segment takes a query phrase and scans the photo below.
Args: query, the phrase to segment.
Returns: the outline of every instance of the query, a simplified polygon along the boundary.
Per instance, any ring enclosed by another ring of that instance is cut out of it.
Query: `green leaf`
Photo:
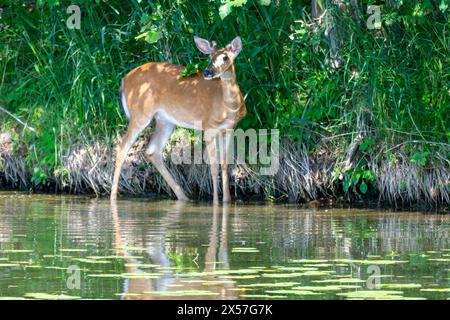
[[[363,181],[360,186],[360,189],[361,193],[365,194],[366,193],[368,188],[367,184]]]
[[[222,20],[231,13],[232,8],[235,7],[240,7],[246,4],[247,2],[247,0],[225,0],[219,9],[219,16],[220,16]]]
[[[150,44],[155,43],[160,39],[160,33],[158,31],[152,30],[150,31],[148,31],[146,37],[145,36],[145,41]]]
[[[269,6],[271,4],[271,0],[258,0],[258,3],[261,5],[265,6]]]
[[[150,44],[155,43],[160,39],[160,32],[159,32],[156,30],[151,30],[140,34],[141,35],[136,36],[135,39],[136,40],[144,39],[146,42]]]
[[[343,183],[343,188],[345,190],[343,191],[347,193],[351,185],[351,181],[350,179],[346,179]]]

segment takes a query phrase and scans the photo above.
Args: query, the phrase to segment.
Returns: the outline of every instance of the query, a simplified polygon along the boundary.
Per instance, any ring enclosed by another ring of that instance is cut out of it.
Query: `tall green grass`
[[[329,50],[323,38],[323,30],[313,32],[309,1],[274,1],[268,6],[256,1],[249,1],[241,7],[234,7],[223,20],[219,13],[222,2],[197,0],[159,1],[78,1],[82,9],[81,30],[69,30],[65,23],[69,15],[65,12],[71,1],[59,0],[30,2],[7,0],[3,5],[3,18],[0,23],[0,100],[6,108],[37,129],[38,135],[28,131],[6,116],[2,117],[4,130],[14,129],[16,142],[29,146],[28,165],[44,177],[60,169],[62,158],[73,145],[96,140],[110,141],[127,125],[116,95],[121,77],[134,67],[149,61],[170,61],[184,65],[197,63],[205,58],[196,49],[192,40],[193,34],[215,40],[223,46],[238,34],[242,37],[245,47],[236,63],[239,84],[246,97],[249,115],[238,125],[243,128],[279,128],[288,140],[305,144],[313,152],[323,137],[342,137],[333,147],[343,157],[349,144],[360,129],[358,123],[365,121],[368,131],[364,144],[365,151],[387,157],[400,149],[413,160],[428,165],[435,159],[449,159],[450,128],[449,109],[450,81],[448,8],[434,6],[432,1],[409,2],[397,8],[383,5],[383,29],[367,30],[364,25],[360,26],[349,16],[341,13],[338,21],[343,65],[336,70],[324,63]],[[148,32],[149,37],[138,37]]]

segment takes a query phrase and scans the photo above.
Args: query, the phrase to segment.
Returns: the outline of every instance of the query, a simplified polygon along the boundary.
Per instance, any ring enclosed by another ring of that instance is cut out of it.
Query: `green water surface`
[[[224,207],[213,207],[209,204],[190,203],[182,204],[175,201],[135,199],[119,200],[113,206],[107,199],[0,192],[0,298],[5,299],[295,299],[450,299],[450,216],[419,213],[353,209],[322,209],[302,208],[296,205],[234,204]]]

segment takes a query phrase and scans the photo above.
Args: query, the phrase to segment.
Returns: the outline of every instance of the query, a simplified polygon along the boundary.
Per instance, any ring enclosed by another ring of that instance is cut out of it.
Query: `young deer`
[[[245,102],[236,80],[234,61],[242,49],[242,41],[238,36],[225,48],[217,49],[214,41],[210,42],[198,37],[194,37],[195,44],[201,52],[210,56],[211,62],[204,72],[183,78],[179,75],[185,68],[179,65],[161,62],[153,62],[145,64],[131,71],[122,79],[120,95],[122,104],[129,121],[128,129],[117,149],[116,161],[111,193],[111,200],[116,200],[121,169],[128,152],[142,130],[150,124],[151,120],[155,118],[155,129],[145,153],[148,158],[157,169],[171,188],[179,200],[188,200],[180,185],[176,182],[163,163],[163,150],[176,125],[188,128],[193,128],[205,131],[205,140],[208,153],[213,184],[213,198],[214,204],[218,204],[218,191],[217,180],[219,171],[216,141],[216,134],[208,134],[208,132],[220,133],[224,138],[222,155],[226,155],[231,137],[225,131],[235,128],[237,124],[246,114]],[[229,189],[227,160],[222,162],[223,201],[228,203],[231,199]]]

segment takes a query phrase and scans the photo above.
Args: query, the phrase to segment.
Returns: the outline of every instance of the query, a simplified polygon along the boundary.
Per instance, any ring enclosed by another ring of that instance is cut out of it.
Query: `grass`
[[[449,203],[449,148],[450,138],[449,85],[450,81],[448,8],[436,8],[431,0],[418,4],[403,4],[399,9],[383,5],[383,24],[381,30],[367,30],[346,14],[337,12],[342,66],[335,70],[325,63],[329,51],[323,36],[324,26],[314,33],[308,1],[280,1],[267,6],[255,1],[243,1],[243,7],[231,7],[227,17],[220,17],[222,2],[188,1],[111,1],[103,2],[79,1],[82,11],[81,30],[71,30],[66,27],[68,1],[58,0],[25,3],[9,0],[3,5],[3,16],[0,23],[0,104],[35,129],[35,133],[4,114],[1,131],[10,134],[11,152],[2,152],[2,170],[5,180],[18,186],[79,192],[108,192],[112,146],[127,124],[116,94],[121,77],[134,67],[149,61],[169,61],[185,65],[196,65],[204,60],[192,41],[193,34],[215,40],[222,46],[239,34],[244,42],[244,49],[236,63],[239,84],[246,97],[249,115],[238,126],[242,128],[279,128],[283,136],[287,160],[292,162],[295,169],[281,167],[281,172],[270,181],[254,177],[266,198],[284,196],[294,200],[315,199],[326,194],[367,196],[380,195],[387,201]],[[133,179],[122,182],[122,191],[140,193],[148,190],[145,177],[153,177],[152,190],[167,189],[148,167],[131,173]],[[349,147],[360,133],[362,138],[351,168],[344,171],[343,162],[348,155]],[[312,164],[330,174],[308,175]],[[199,194],[208,194],[209,187],[199,184],[193,188]],[[186,183],[186,169],[177,169],[178,175]],[[198,177],[206,176],[206,169],[194,169]],[[242,188],[252,189],[248,178]],[[394,181],[388,177],[393,174],[400,177]],[[138,155],[135,162],[143,163]],[[405,172],[409,179],[401,179]]]

